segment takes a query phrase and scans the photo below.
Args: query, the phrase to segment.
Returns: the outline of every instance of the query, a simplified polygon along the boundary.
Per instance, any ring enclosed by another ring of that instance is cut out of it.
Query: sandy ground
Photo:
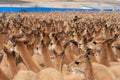
[[[96,0],[1,0],[0,2],[0,6],[33,6],[48,7],[52,7],[67,8],[78,8],[79,6],[79,8],[87,6],[90,7],[109,7],[113,8],[114,7],[118,7],[119,6],[120,8],[120,1],[110,0],[100,0],[102,1]]]

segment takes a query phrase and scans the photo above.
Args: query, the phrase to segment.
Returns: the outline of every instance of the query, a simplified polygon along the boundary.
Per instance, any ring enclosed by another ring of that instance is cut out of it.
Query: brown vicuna
[[[5,74],[1,69],[0,67],[0,80],[10,80],[10,78],[5,75]]]
[[[67,61],[65,61],[69,63],[73,61],[74,59],[73,55],[74,55],[70,45],[70,44],[69,42],[67,46],[66,44],[66,47],[64,51],[65,58],[67,58]]]
[[[107,53],[109,57],[110,61],[118,62],[117,58],[116,58],[111,45],[109,43],[107,46]]]
[[[89,57],[91,54],[92,53],[88,51],[85,56],[85,60],[86,58],[85,63],[85,74],[86,80],[95,80],[93,70],[92,64]]]
[[[44,41],[42,39],[41,42],[40,42],[42,47],[41,50],[43,57],[43,61],[44,67],[52,67],[52,64],[50,58],[50,52],[47,45],[49,44],[44,44]]]
[[[36,65],[32,59],[31,54],[30,56],[29,51],[25,45],[23,40],[21,39],[22,40],[18,40],[17,44],[15,48],[16,48],[16,52],[18,52],[23,60],[23,61],[27,67],[29,69],[35,72],[39,72],[40,70],[38,66]]]
[[[108,58],[107,49],[106,50],[107,46],[107,45],[108,44],[105,43],[101,44],[101,49],[102,47],[100,54],[100,63],[106,66],[110,66]]]
[[[11,68],[9,62],[7,58],[7,56],[4,52],[3,54],[3,57],[1,62],[0,63],[0,67],[2,71],[3,71],[5,75],[9,77],[11,80],[13,78],[13,74],[11,70]]]
[[[53,68],[48,68],[41,70],[38,74],[36,80],[63,80],[63,77],[61,73],[57,70]]]
[[[112,46],[114,51],[114,55],[118,58],[120,58],[120,42],[118,41],[117,41],[113,43]]]
[[[76,60],[70,64],[69,65],[71,67],[72,66],[72,69],[74,65],[73,64],[76,64],[79,67],[78,70],[84,74],[86,80],[95,80],[95,77],[94,77],[94,72],[93,72],[94,68],[93,68],[92,62],[90,61],[90,56],[92,55],[92,51],[90,51],[88,50],[86,51],[86,54],[84,53],[84,55],[82,55],[77,58],[76,58]],[[75,72],[75,73],[77,73]],[[72,65],[73,65],[73,66]]]
[[[63,65],[62,61],[63,63],[64,50],[62,43],[62,42],[59,41],[57,37],[53,38],[55,39],[52,39],[49,45],[49,50],[52,50],[53,51],[55,56],[56,56],[55,61],[55,68],[60,71],[62,70],[62,63]]]
[[[0,32],[0,52],[4,47],[4,42],[8,40],[8,34],[1,34]]]
[[[9,63],[11,71],[14,77],[17,73],[16,60],[15,56],[15,52],[13,51],[14,52],[10,52],[4,45],[4,51],[7,55],[7,59]]]
[[[37,74],[34,72],[30,70],[20,70],[14,78],[13,80],[38,80],[36,78]]]
[[[100,64],[102,64],[106,66],[110,66],[108,57],[107,48],[108,47],[107,44],[106,40],[104,41],[102,37],[101,38],[101,34],[100,36],[96,38],[95,42],[97,46],[97,47],[95,48],[99,50]]]
[[[17,69],[18,71],[23,70],[28,70],[24,63],[22,62],[17,65]]]

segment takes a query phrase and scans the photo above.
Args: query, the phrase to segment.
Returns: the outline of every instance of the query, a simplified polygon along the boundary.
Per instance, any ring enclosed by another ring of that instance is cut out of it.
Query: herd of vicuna
[[[120,80],[120,13],[118,12],[109,12],[111,13],[103,12],[52,12],[48,13],[1,13],[0,16],[0,80]]]

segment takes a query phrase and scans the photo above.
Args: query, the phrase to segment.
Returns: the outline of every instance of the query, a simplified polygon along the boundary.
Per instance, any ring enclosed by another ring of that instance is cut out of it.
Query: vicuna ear
[[[95,38],[92,37],[88,39],[89,42],[93,40]]]
[[[4,29],[0,27],[0,32],[4,31],[2,30]]]
[[[16,55],[14,54],[16,54],[14,50],[13,49],[12,54],[15,58]]]
[[[107,28],[107,24],[103,25],[106,27],[104,28]]]
[[[46,35],[44,34],[46,33],[42,32],[43,37]],[[44,28],[44,30],[45,30],[45,29]]]
[[[91,49],[87,49],[87,53],[83,56],[88,60],[90,59],[91,52]]]
[[[5,45],[3,49],[6,54],[10,53],[9,52],[6,46]]]
[[[41,45],[44,45],[44,41],[42,39],[40,42]]]
[[[55,34],[52,34],[52,37],[55,37]]]
[[[1,54],[0,57],[0,64],[3,58],[3,54]]]
[[[119,45],[117,46],[115,47],[120,50],[120,45]]]
[[[27,40],[23,42],[25,43],[23,44],[28,44],[30,42]]]
[[[90,59],[88,54],[85,54],[84,56],[86,60],[89,60]]]
[[[55,39],[57,42],[58,39],[55,35]]]
[[[16,67],[19,63],[23,62],[24,63],[20,55],[16,58]]]
[[[118,36],[120,35],[116,34],[115,33],[114,38],[118,38]]]
[[[16,40],[15,36],[13,36],[9,38],[12,43],[14,43]]]
[[[85,44],[86,42],[87,44],[87,37],[85,36],[83,40]]]

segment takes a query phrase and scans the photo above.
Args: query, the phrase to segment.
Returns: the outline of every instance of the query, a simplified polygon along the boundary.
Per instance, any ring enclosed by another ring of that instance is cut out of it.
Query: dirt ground
[[[120,1],[118,0],[119,1],[115,0],[108,0],[110,1],[106,0],[1,0],[0,2],[0,6],[35,6],[48,7],[52,7],[67,8],[78,8],[87,6],[90,7],[112,7],[110,8],[116,7],[120,7]]]

